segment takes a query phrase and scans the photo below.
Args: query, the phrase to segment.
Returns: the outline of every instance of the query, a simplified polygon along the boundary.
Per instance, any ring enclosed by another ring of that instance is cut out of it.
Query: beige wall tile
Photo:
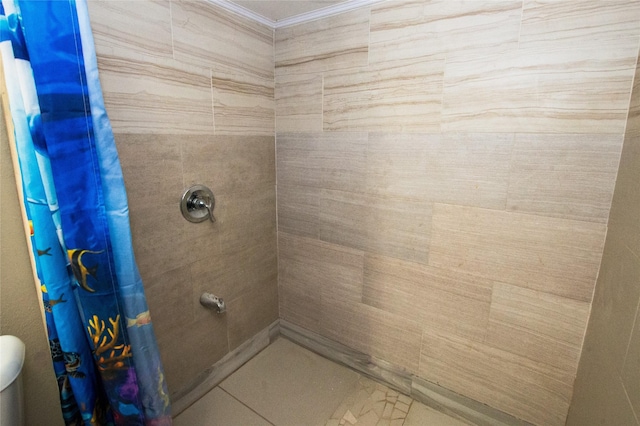
[[[622,372],[623,383],[627,394],[635,413],[637,419],[639,419],[640,413],[640,307],[636,313],[636,319],[628,346],[625,362]]]
[[[485,343],[494,347],[540,362],[549,364],[572,374],[576,372],[590,308],[589,303],[565,298],[550,294],[499,283],[496,283],[493,288],[489,325]]]
[[[300,185],[347,190],[361,192],[364,188],[366,160],[367,137],[366,133],[277,133],[277,181],[279,185]]]
[[[232,134],[273,136],[275,129],[275,118],[274,85],[273,78],[269,79],[252,76],[248,74],[234,73],[225,73],[214,71],[212,78],[215,130],[216,135],[228,135]]]
[[[191,272],[189,265],[185,265],[154,277],[144,283],[147,301],[152,318],[155,334],[159,340],[195,321],[194,305],[191,297],[193,284]]]
[[[441,333],[449,333],[483,342],[489,317],[489,309],[491,298],[492,281],[469,275],[376,255],[367,254],[365,258],[365,268],[363,294],[363,303],[370,305],[417,322],[422,329],[437,330]]]
[[[276,132],[322,132],[323,114],[322,107],[323,79],[322,74],[317,73],[307,74],[288,74],[276,68],[275,87]]]
[[[450,390],[457,392],[534,424],[557,425],[564,425],[569,404],[574,376],[553,367],[479,343],[449,335],[441,336],[426,331],[423,335],[419,375]]]
[[[408,132],[440,132],[443,71],[444,67],[444,56],[433,56],[426,58],[392,61],[371,64],[366,68],[357,68],[328,73],[324,77],[323,100],[323,130],[328,131],[385,131]]]
[[[630,102],[629,112],[627,124],[626,131],[637,137],[640,132],[640,67],[636,66],[636,70],[634,80]]]
[[[273,79],[274,66],[273,55],[273,30],[263,25],[229,12],[211,3],[205,1],[173,0],[171,5],[174,51],[174,57],[181,61],[211,68],[216,71],[228,73],[240,72],[253,74],[266,79]]]
[[[509,168],[514,136],[509,134],[415,134],[375,133],[370,135],[367,153],[367,190],[373,193],[384,195],[388,194],[439,202],[503,209],[505,205]]]
[[[275,64],[279,75],[298,73],[318,72],[367,65],[369,34],[369,12],[367,8],[358,10],[311,22],[275,30]]]
[[[320,215],[319,210],[321,202],[320,197],[322,189],[318,188],[298,185],[290,185],[278,184],[277,189],[277,202],[278,230],[292,234],[310,237],[319,238],[320,232]]]
[[[320,324],[323,307],[318,301],[320,299],[316,291],[310,291],[306,288],[302,289],[301,288],[279,285],[278,299],[279,301],[279,317],[306,329],[317,333],[321,333]],[[279,280],[281,279],[279,274]]]
[[[605,226],[601,224],[490,210],[440,204],[434,206],[429,265],[463,271],[494,279],[498,281],[579,300],[590,302],[603,248]]]
[[[457,52],[478,53],[483,50],[512,50],[517,48],[522,8],[522,0],[490,1],[475,1],[471,2],[439,0],[430,2],[411,0],[388,2],[373,6],[371,14],[371,28],[369,62],[377,62],[407,58],[414,58],[437,53]]]
[[[622,137],[618,135],[582,135],[570,134],[560,135],[538,134],[517,134],[511,164],[507,205],[508,210],[528,212],[542,215],[607,223],[622,145]]]
[[[265,328],[278,318],[278,294],[277,279],[275,275],[264,280],[261,284],[250,291],[244,293],[236,298],[226,301],[227,307],[227,313],[229,344],[229,349],[233,350]]]
[[[598,48],[576,47],[566,50],[522,49],[514,53],[472,56],[464,55],[447,57],[443,96],[442,131],[526,132],[535,133],[601,133],[622,134],[624,127],[637,47],[609,46]]]
[[[162,60],[158,58],[152,63],[103,55],[98,57],[98,64],[105,105],[114,132],[123,133],[159,133],[182,134],[209,133],[213,131],[213,109],[211,99],[211,86],[210,73],[208,69],[182,64],[173,60]]]
[[[522,25],[520,37],[520,47],[535,47],[551,49],[573,49],[576,44],[594,46],[605,44],[609,46],[619,46],[624,43],[633,46],[637,46],[637,41],[640,34],[640,4],[633,0],[610,0],[604,1],[576,0],[564,1],[541,0],[524,0],[522,15]]]
[[[173,52],[170,2],[165,0],[117,1],[97,0],[91,0],[87,2],[89,11],[93,36],[98,57],[105,56],[131,59],[136,61],[145,60],[152,61],[156,58],[173,58]]]

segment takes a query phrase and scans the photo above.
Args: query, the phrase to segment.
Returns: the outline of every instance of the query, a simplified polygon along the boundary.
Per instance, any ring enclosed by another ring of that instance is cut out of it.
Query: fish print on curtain
[[[34,1],[24,0],[2,0],[0,7],[0,49],[14,131],[35,262],[41,286],[50,348],[60,395],[62,413],[66,424],[171,425],[168,392],[140,276],[133,256],[124,183],[111,128],[104,108],[86,2],[69,0]]]

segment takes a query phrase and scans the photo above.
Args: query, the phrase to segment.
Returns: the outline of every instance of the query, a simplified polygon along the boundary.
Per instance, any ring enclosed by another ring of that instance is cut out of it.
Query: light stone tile
[[[589,314],[590,304],[545,293],[504,284],[496,283],[493,288],[489,325],[485,343],[489,345],[530,359],[557,367],[569,373],[576,373]]]
[[[301,185],[325,188],[339,189],[360,192],[364,190],[366,159],[367,133],[278,133],[277,140],[277,184],[292,185]]]
[[[324,307],[321,320],[321,334],[331,339],[357,350],[397,365],[408,373],[417,373],[420,350],[421,330],[417,323],[402,317],[364,304],[344,303],[338,301]]]
[[[507,205],[508,210],[527,212],[541,215],[606,223],[608,219],[623,139],[618,135],[579,135],[517,134],[511,164]]]
[[[276,132],[322,132],[323,121],[322,112],[323,79],[321,74],[286,74],[276,69],[275,86],[275,98]]]
[[[318,72],[362,66],[367,64],[369,36],[369,9],[360,9],[354,11],[306,23],[278,29],[275,32],[275,65],[279,75],[299,73]]]
[[[436,204],[434,208],[429,263],[432,266],[461,271],[515,285],[587,302],[591,300],[601,258],[606,228],[601,224],[499,211],[440,204]]]
[[[286,425],[315,425],[324,424],[342,400],[347,395],[358,385],[358,374],[296,345],[285,339],[278,339],[219,385],[222,388],[245,405],[261,415],[273,424]],[[313,392],[308,392],[311,385]]]
[[[224,391],[220,387],[216,387],[184,412],[173,419],[174,426],[185,426],[204,425],[207,419],[215,419],[216,424],[231,425],[256,426],[270,426],[271,424],[247,407]]]
[[[295,324],[306,329],[317,333],[321,332],[320,324],[322,312],[321,297],[317,289],[300,288],[282,285],[279,285],[279,312],[280,318]]]
[[[640,307],[636,313],[636,319],[635,323],[628,346],[625,363],[622,372],[623,383],[630,402],[636,414],[636,418],[640,412]]]
[[[510,160],[515,138],[510,134],[415,134],[371,133],[369,139],[367,154],[367,190],[375,194],[384,195],[394,195],[422,200],[501,209],[505,209]]]
[[[367,254],[365,258],[365,268],[363,292],[363,303],[367,304],[417,322],[423,329],[437,330],[441,333],[449,333],[483,342],[489,318],[489,309],[491,301],[492,281],[470,275],[417,264],[381,256]]]
[[[235,298],[225,300],[227,308],[226,312],[228,328],[229,350],[233,350],[268,326],[278,318],[279,309],[278,300],[278,292],[277,279],[276,275],[268,275],[263,278],[259,284],[241,294]]]
[[[146,297],[153,324],[154,332],[160,336],[168,335],[195,321],[195,313],[190,295],[193,287],[189,265],[185,265],[157,276],[144,282]]]
[[[422,57],[439,53],[457,52],[476,54],[487,49],[492,51],[513,50],[517,48],[522,6],[522,0],[488,1],[474,1],[470,2],[443,0],[426,2],[422,1],[409,0],[388,2],[373,6],[371,14],[371,30],[369,59],[370,63],[401,59]]]
[[[520,48],[571,49],[577,45],[590,46],[618,46],[625,44],[637,47],[637,41],[640,34],[640,3],[633,0],[608,0],[604,1],[578,0],[561,1],[545,0],[525,0],[523,3]]]
[[[467,423],[444,414],[416,401],[411,404],[411,407],[406,418],[403,426],[421,426],[425,425],[444,426],[465,426]]]
[[[178,60],[210,68],[217,72],[232,73],[249,73],[267,79],[273,79],[274,73],[273,48],[273,30],[261,24],[227,11],[216,5],[206,1],[174,0],[171,5],[174,51],[174,57]]]
[[[320,197],[321,189],[319,188],[297,185],[290,185],[278,184],[277,189],[277,202],[278,230],[292,234],[316,238],[319,238],[320,232],[320,221],[319,217]]]
[[[420,376],[432,382],[534,424],[557,425],[564,425],[570,401],[574,376],[553,367],[476,342],[452,336],[440,336],[424,331],[420,364]]]
[[[149,61],[153,62],[155,58],[173,59],[173,52],[170,2],[162,0],[117,1],[100,0],[91,0],[87,2],[97,57],[105,56],[131,59],[135,61]]]
[[[239,134],[244,135],[258,135],[273,136],[275,129],[275,115],[274,84],[273,80],[240,73],[226,73],[214,71],[212,77],[215,133],[219,135]]]
[[[444,55],[432,57],[393,61],[371,64],[366,68],[358,68],[341,71],[335,71],[325,74],[323,92],[323,130],[328,131],[384,131],[407,132],[440,132]]]
[[[133,58],[123,58],[103,55],[98,57],[98,65],[105,106],[115,133],[153,133],[186,134],[211,133],[213,129],[213,109],[211,101],[211,91],[210,70],[203,68],[182,64],[173,60],[156,58],[153,63],[140,61]]]
[[[517,52],[473,56],[465,55],[453,55],[447,58],[445,72],[442,108],[442,130],[446,132],[467,132],[594,133],[621,134],[624,128],[637,48],[625,46],[610,46],[606,48],[575,47],[567,50],[521,49]]]

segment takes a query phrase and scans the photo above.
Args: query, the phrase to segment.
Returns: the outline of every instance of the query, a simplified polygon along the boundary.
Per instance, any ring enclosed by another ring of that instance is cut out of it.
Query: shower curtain
[[[42,291],[48,335],[64,420],[68,424],[171,425],[169,397],[142,284],[133,255],[124,184],[111,128],[104,108],[93,42],[85,0],[2,0],[0,7],[0,51],[14,129],[18,158],[36,268]]]

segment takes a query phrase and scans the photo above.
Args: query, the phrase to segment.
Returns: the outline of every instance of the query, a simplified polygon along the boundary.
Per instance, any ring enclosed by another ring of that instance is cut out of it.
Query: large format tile
[[[419,375],[432,382],[534,424],[563,425],[565,420],[570,401],[574,376],[553,367],[477,342],[451,336],[440,336],[426,331],[423,335]]]
[[[284,339],[281,337],[219,385],[224,390],[272,423],[280,425],[318,425],[327,420],[343,399],[357,384],[358,374],[323,358]]]
[[[229,345],[229,350],[233,350],[278,319],[278,294],[277,279],[276,275],[269,275],[264,278],[260,284],[249,290],[244,292],[235,298],[226,300],[227,308],[227,318]]]
[[[220,388],[216,387],[181,414],[172,420],[175,426],[207,426],[215,424],[224,425],[265,426],[272,425],[270,423]]]
[[[465,426],[467,423],[435,410],[417,401],[413,401],[403,426]]]
[[[432,56],[434,57],[393,61],[371,64],[365,68],[356,68],[328,73],[324,76],[323,99],[323,130],[328,131],[357,131],[438,132],[440,128],[440,119],[444,62],[444,56]]]
[[[489,315],[489,309],[491,301],[492,281],[474,276],[380,256],[367,254],[365,258],[365,270],[362,302],[417,322],[423,328],[429,330],[438,330],[442,333],[450,333],[479,341],[484,341]]]
[[[582,301],[590,302],[601,259],[606,228],[601,224],[499,211],[440,204],[435,204],[433,216],[431,245],[429,255],[429,265],[467,272],[494,280]]]
[[[635,413],[637,419],[640,419],[640,304],[636,315],[636,321],[628,345],[625,362],[622,372],[623,382],[627,394]]]
[[[533,213],[548,216],[585,220],[607,223],[622,146],[622,139],[620,135],[574,135],[517,134],[511,162],[507,207],[510,210]]]
[[[323,121],[322,114],[323,78],[321,73],[301,74],[287,74],[276,69],[275,86],[275,100],[276,132],[322,132]]]
[[[298,185],[287,185],[278,183],[277,188],[277,202],[278,230],[292,234],[310,237],[319,238],[320,233],[319,210],[321,202],[320,197],[322,189],[313,187]]]

